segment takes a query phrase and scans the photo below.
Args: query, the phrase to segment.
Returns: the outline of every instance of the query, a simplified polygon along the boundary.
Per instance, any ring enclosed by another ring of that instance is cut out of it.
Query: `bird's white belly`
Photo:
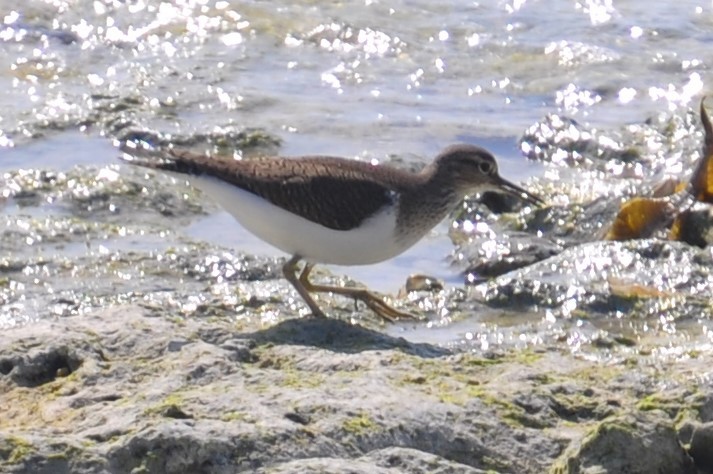
[[[228,212],[248,230],[266,242],[291,255],[299,255],[307,261],[341,265],[357,265],[377,263],[398,255],[413,245],[416,241],[402,241],[396,238],[396,210],[390,207],[388,212],[380,212],[362,223],[360,227],[347,231],[334,230],[318,224],[291,213],[251,193],[216,178],[180,175],[180,179],[186,179],[193,185],[200,189]]]

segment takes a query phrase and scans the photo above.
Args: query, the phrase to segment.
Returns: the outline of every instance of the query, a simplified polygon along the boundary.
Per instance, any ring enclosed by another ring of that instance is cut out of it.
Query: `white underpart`
[[[185,179],[201,190],[229,213],[249,231],[266,242],[291,255],[298,255],[309,262],[342,265],[360,265],[377,263],[391,258],[403,252],[414,244],[419,239],[414,236],[406,241],[396,239],[396,210],[391,207],[386,212],[380,212],[363,222],[362,226],[348,231],[333,230],[291,213],[251,193],[216,178],[170,174]]]

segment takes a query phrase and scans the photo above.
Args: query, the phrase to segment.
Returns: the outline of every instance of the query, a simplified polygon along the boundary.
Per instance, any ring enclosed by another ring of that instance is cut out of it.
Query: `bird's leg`
[[[298,279],[302,287],[308,292],[320,292],[333,293],[353,298],[362,301],[373,311],[379,316],[388,321],[393,322],[398,319],[419,319],[418,317],[408,312],[398,310],[389,305],[376,295],[365,289],[320,285],[316,285],[311,282],[308,277],[314,265],[307,262]]]
[[[303,283],[303,276],[306,271],[312,267],[308,264],[305,265],[305,268],[299,278],[296,276],[297,264],[302,258],[295,254],[290,260],[283,265],[283,273],[285,277],[297,291],[306,303],[315,317],[326,317],[324,313],[312,298],[308,291],[310,291]]]

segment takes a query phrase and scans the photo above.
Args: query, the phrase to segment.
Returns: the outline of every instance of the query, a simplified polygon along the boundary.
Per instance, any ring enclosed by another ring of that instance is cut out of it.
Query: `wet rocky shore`
[[[449,3],[429,1],[302,2],[31,0],[1,3],[0,30],[0,473],[231,473],[240,472],[585,474],[713,473],[713,305],[713,163],[713,133],[707,133],[698,105],[712,84],[711,2],[515,1]],[[385,263],[371,275],[360,270],[318,266],[312,275],[316,283],[367,286],[423,320],[384,325],[367,309],[339,296],[319,295],[328,320],[311,319],[301,299],[281,276],[282,256],[250,243],[213,203],[181,181],[118,164],[120,150],[171,146],[249,159],[253,154],[333,154],[418,169],[455,141],[478,144],[495,153],[502,175],[544,198],[547,205],[535,208],[488,193],[473,198],[410,253]]]
[[[2,184],[5,212],[2,218],[0,373],[0,463],[3,472],[87,473],[106,472],[292,472],[713,473],[713,386],[711,382],[711,249],[655,235],[616,242],[604,237],[622,202],[648,193],[667,177],[685,179],[701,154],[702,135],[694,111],[606,134],[607,141],[576,124],[548,116],[534,128],[539,140],[526,133],[520,146],[535,151],[529,158],[550,161],[546,174],[525,184],[548,200],[546,208],[532,209],[488,198],[466,203],[451,228],[453,269],[462,273],[462,285],[433,286],[391,296],[394,305],[423,315],[425,319],[384,326],[366,309],[338,297],[321,297],[330,319],[307,318],[303,303],[281,276],[282,259],[256,256],[187,237],[180,228],[215,211],[213,205],[191,188],[160,175],[121,167],[79,167],[70,171],[30,170],[6,172]],[[321,269],[315,278],[329,284],[359,284]]]

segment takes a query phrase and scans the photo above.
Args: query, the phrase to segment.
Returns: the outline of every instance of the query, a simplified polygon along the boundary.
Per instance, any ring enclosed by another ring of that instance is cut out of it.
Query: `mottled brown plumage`
[[[415,179],[416,175],[400,170],[342,158],[319,156],[309,156],[297,158],[266,157],[240,160],[212,158],[187,152],[170,152],[170,160],[146,163],[152,168],[192,175],[207,175],[218,178],[251,192],[282,208],[329,228],[337,230],[351,230],[384,206],[395,203],[395,192],[407,191],[417,185],[420,179]],[[380,173],[374,174],[376,168],[380,168]]]

